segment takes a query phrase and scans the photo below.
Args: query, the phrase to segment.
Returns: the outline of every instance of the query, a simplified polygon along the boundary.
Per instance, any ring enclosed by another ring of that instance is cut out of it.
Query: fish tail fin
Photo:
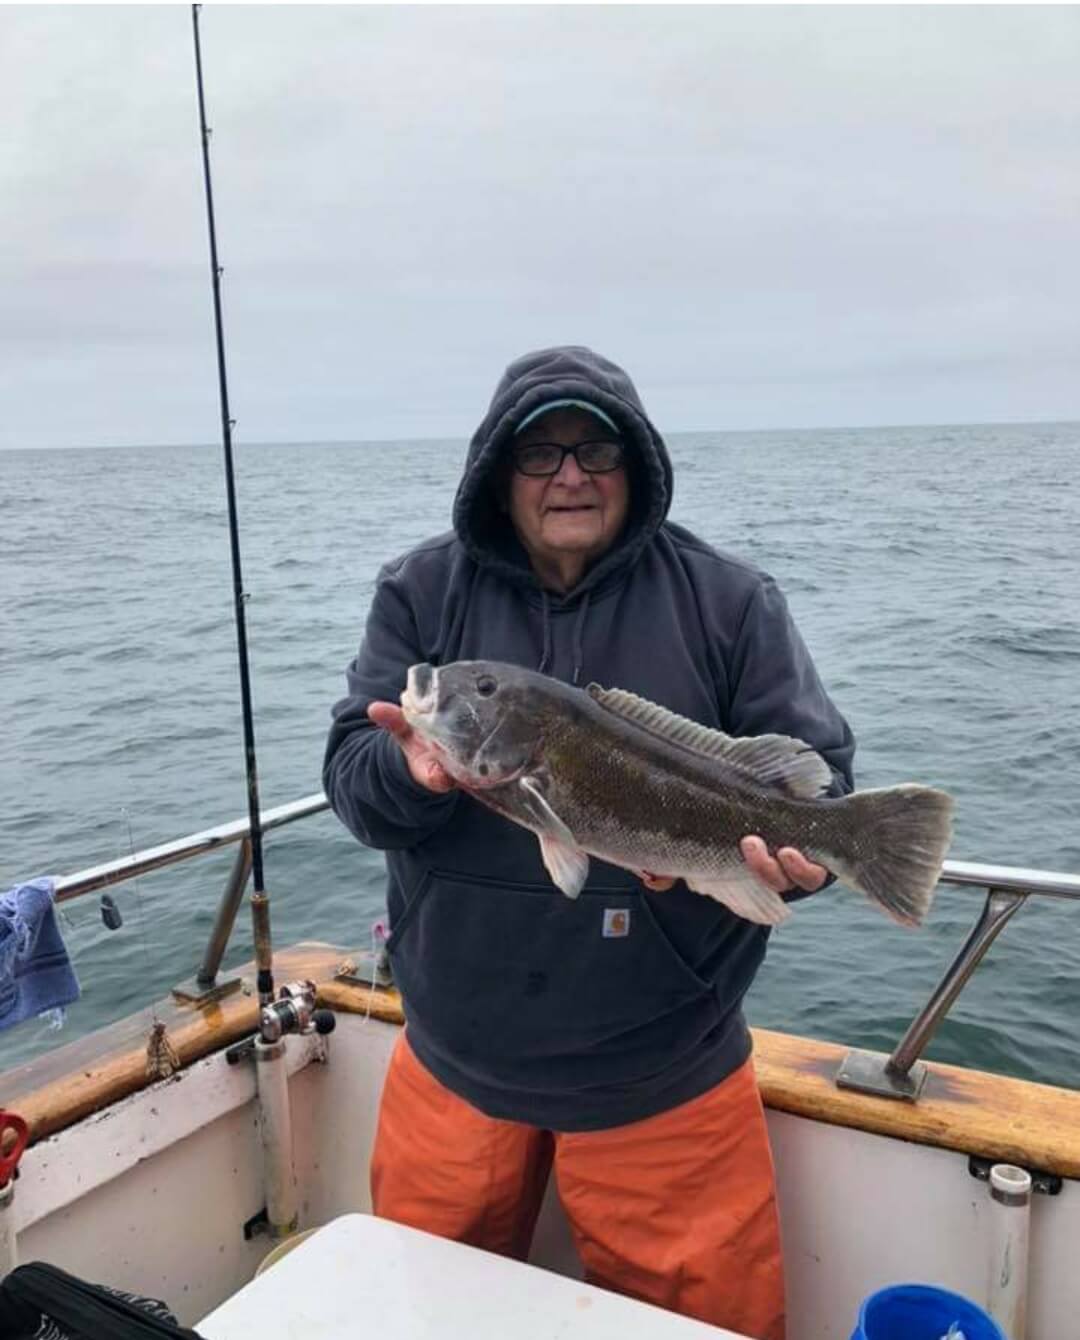
[[[952,835],[953,798],[945,792],[916,784],[905,784],[894,787],[857,792],[843,799],[845,819],[858,840],[845,844],[848,851],[829,857],[829,865],[842,880],[862,892],[900,924],[919,927],[928,911]]]

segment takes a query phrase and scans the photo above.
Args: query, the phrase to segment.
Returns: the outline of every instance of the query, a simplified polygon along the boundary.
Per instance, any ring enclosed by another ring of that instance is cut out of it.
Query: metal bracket
[[[394,983],[389,958],[384,949],[380,949],[376,956],[369,951],[362,951],[356,955],[355,959],[347,959],[338,968],[334,975],[334,980],[347,985],[361,986],[379,989],[393,989]]]
[[[180,1004],[201,1005],[214,1002],[245,988],[244,979],[239,977],[227,979],[219,982],[201,983],[197,976],[185,980],[172,988],[172,996]]]
[[[264,1044],[261,1051],[257,1051],[256,1044],[260,1039],[260,1034],[256,1033],[244,1038],[225,1049],[225,1059],[231,1067],[248,1061],[267,1060],[273,1059],[285,1049],[285,1039],[279,1039],[275,1044]],[[313,1063],[326,1064],[329,1059],[328,1038],[313,1029],[303,1031],[300,1035],[308,1048],[308,1060]]]
[[[927,1077],[927,1066],[922,1062],[915,1062],[907,1073],[894,1073],[889,1067],[890,1056],[878,1052],[851,1050],[846,1055],[836,1075],[835,1081],[838,1087],[887,1098],[913,1102],[917,1101]]]
[[[1032,1180],[1032,1191],[1049,1196],[1059,1195],[1063,1187],[1063,1180],[1061,1176],[1025,1167]],[[989,1182],[991,1168],[1005,1160],[999,1159],[992,1159],[971,1155],[968,1161],[968,1170],[970,1175],[980,1181]]]
[[[229,1065],[233,1066],[247,1060],[254,1060],[257,1034],[253,1034],[228,1047],[225,1052],[226,1061]]]

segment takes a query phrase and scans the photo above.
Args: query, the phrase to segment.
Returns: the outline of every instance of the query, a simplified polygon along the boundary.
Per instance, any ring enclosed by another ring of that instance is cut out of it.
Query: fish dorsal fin
[[[750,737],[732,737],[720,731],[702,725],[625,690],[604,688],[591,683],[586,691],[600,706],[659,738],[705,757],[721,760],[754,782],[773,787],[793,797],[810,799],[820,797],[832,783],[832,773],[827,763],[802,740],[775,734]]]

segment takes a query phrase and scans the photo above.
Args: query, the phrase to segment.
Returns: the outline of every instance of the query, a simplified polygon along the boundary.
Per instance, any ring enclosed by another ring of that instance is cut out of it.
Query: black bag
[[[0,1340],[203,1340],[196,1331],[181,1327],[164,1303],[85,1282],[54,1266],[39,1262],[19,1266],[0,1282]]]

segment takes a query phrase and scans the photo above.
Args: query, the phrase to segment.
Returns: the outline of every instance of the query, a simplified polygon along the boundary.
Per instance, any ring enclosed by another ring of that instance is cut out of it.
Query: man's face
[[[611,547],[622,530],[628,513],[630,497],[629,482],[625,465],[606,473],[585,473],[572,455],[567,454],[557,474],[546,477],[525,476],[515,469],[510,474],[508,501],[511,519],[530,557],[543,563],[575,555],[588,565]],[[575,446],[585,442],[618,440],[599,418],[585,410],[567,407],[552,410],[531,424],[513,439],[513,448],[542,443]]]

